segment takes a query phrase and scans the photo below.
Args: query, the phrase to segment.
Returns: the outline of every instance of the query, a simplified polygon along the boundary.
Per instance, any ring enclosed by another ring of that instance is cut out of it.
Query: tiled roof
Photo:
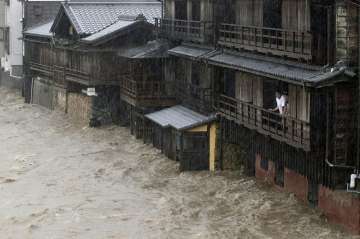
[[[139,15],[143,15],[149,23],[154,23],[154,18],[158,18],[161,17],[161,2],[133,2],[89,3],[70,2],[62,4],[66,14],[71,21],[79,35],[90,35],[100,31],[121,20],[135,20]]]
[[[149,114],[145,115],[145,117],[159,125],[164,128],[171,127],[175,128],[177,130],[186,130],[194,128],[208,123],[216,119],[214,115],[210,116],[205,116],[189,109],[179,105],[171,107]]]
[[[120,20],[115,23],[107,27],[102,30],[91,35],[82,39],[81,41],[88,43],[91,43],[102,39],[108,36],[109,35],[127,28],[132,26],[132,25],[136,24],[137,21],[130,21]]]
[[[304,68],[288,64],[267,61],[247,56],[235,55],[227,53],[222,53],[208,58],[209,64],[223,66],[254,74],[285,81],[290,81],[302,85],[306,83],[310,86],[315,86],[323,81],[326,81],[334,78],[345,72],[345,68],[343,67],[334,68],[332,71],[328,70]]]
[[[347,77],[343,77],[339,79],[339,76],[347,73],[346,68],[341,66],[337,66],[332,69],[323,69],[319,67],[314,67],[303,64],[290,64],[287,62],[276,59],[270,59],[270,57],[263,56],[259,57],[254,54],[246,54],[226,52],[219,50],[215,52],[208,49],[193,46],[181,45],[168,51],[170,55],[187,58],[203,60],[212,65],[239,70],[253,74],[284,81],[289,81],[295,84],[313,86],[315,87],[330,80],[339,80],[343,81],[350,79]]]

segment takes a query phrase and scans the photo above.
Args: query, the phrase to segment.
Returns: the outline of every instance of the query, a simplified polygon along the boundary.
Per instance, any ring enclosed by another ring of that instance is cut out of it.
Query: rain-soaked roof
[[[243,53],[225,52],[221,50],[215,51],[211,49],[193,46],[181,45],[168,51],[170,55],[187,58],[203,60],[209,64],[233,69],[284,81],[291,81],[292,83],[310,86],[318,86],[331,80],[336,79],[336,81],[346,81],[350,79],[349,77],[338,77],[347,71],[346,67],[341,66],[325,69],[304,64],[296,63],[290,63],[286,61],[265,56],[260,56],[250,53]]]
[[[208,60],[209,64],[224,66],[251,73],[265,76],[271,78],[275,78],[281,80],[290,80],[301,84],[305,83],[314,84],[321,82],[321,81],[333,78],[344,72],[345,68],[337,68],[332,71],[324,71],[321,69],[314,69],[291,65],[279,62],[275,62],[249,57],[248,56],[234,55],[227,53],[223,53],[210,57]]]
[[[177,130],[185,130],[197,127],[208,123],[216,119],[214,115],[208,116],[203,115],[189,109],[180,105],[171,107],[152,113],[145,115],[145,117],[159,125],[164,128],[171,127],[175,128]]]
[[[133,47],[128,47],[121,49],[118,50],[118,55],[127,58],[137,59],[152,58],[164,58],[168,56],[167,51],[169,47],[169,45],[167,41],[154,40],[155,41],[150,41],[145,45]]]
[[[120,20],[115,23],[104,29],[89,36],[82,39],[80,40],[86,43],[91,43],[102,39],[116,32],[119,32],[128,28],[136,24],[137,22],[138,21],[128,20]]]
[[[64,14],[69,18],[76,31],[80,35],[90,35],[101,31],[116,23],[120,20],[128,19],[133,20],[139,16],[143,16],[146,21],[150,23],[154,23],[154,18],[161,18],[161,2],[135,2],[92,2],[94,3],[86,2],[71,2],[63,3],[54,24],[53,29]]]
[[[213,51],[215,49],[198,47],[194,46],[182,45],[171,49],[168,52],[170,55],[177,56],[185,57],[193,59],[199,58],[204,56]]]

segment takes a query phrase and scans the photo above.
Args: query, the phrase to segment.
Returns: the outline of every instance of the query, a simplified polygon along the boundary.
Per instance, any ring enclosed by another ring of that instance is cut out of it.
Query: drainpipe
[[[358,8],[358,20],[359,22],[358,27],[359,25],[358,32],[358,73],[357,71],[358,77],[358,96],[357,115],[357,147],[356,164],[356,169],[359,170],[360,166],[360,35],[359,37],[360,31],[360,23],[359,10],[359,6]]]

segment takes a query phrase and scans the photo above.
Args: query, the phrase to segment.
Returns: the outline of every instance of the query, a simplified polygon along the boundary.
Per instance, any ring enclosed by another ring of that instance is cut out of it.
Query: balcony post
[[[295,38],[296,40],[295,32],[292,32],[292,41],[293,51],[295,54],[296,50],[296,45],[295,47],[296,43],[295,45],[296,41]]]
[[[305,37],[304,32],[302,32],[301,37],[301,53],[304,54],[304,48],[305,50],[304,44],[305,39],[304,35]]]

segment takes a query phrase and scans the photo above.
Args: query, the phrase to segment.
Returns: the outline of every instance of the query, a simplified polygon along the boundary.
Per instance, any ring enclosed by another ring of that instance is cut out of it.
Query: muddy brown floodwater
[[[23,104],[23,99],[14,92],[0,88],[0,238],[42,238],[47,239],[88,238],[152,238],[156,239],[171,238],[307,238],[352,238],[335,226],[327,224],[320,213],[301,204],[292,195],[278,192],[250,178],[244,177],[238,172],[224,172],[213,174],[206,172],[179,173],[178,164],[167,159],[156,150],[131,136],[128,129],[115,126],[111,126],[95,129],[75,125],[62,113],[50,111],[41,107]]]

